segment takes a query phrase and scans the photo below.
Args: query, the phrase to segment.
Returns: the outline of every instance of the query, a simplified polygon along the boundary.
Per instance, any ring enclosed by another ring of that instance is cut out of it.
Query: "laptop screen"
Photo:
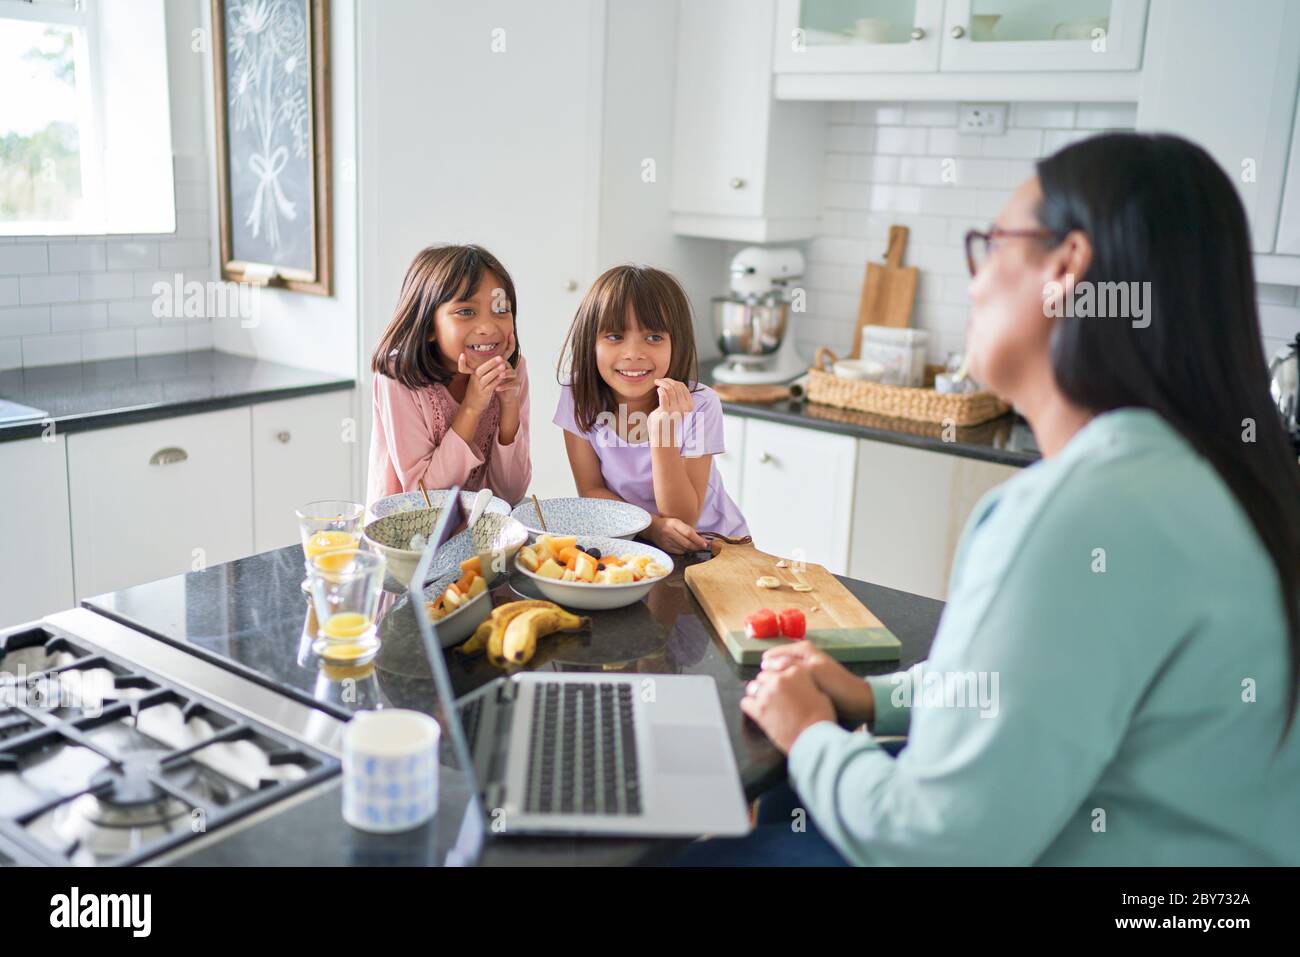
[[[437,697],[434,714],[442,729],[445,744],[449,743],[454,769],[449,769],[444,762],[441,772],[444,776],[450,771],[463,778],[469,797],[456,848],[459,863],[471,864],[478,858],[486,833],[486,821],[481,800],[482,790],[477,779],[466,736],[460,720],[450,678],[437,632],[437,625],[429,613],[425,588],[429,582],[438,550],[461,524],[464,517],[459,488],[455,487],[448,492],[445,505],[408,585],[409,604],[416,620],[433,678]],[[450,793],[444,782],[440,782],[439,814],[444,813]]]

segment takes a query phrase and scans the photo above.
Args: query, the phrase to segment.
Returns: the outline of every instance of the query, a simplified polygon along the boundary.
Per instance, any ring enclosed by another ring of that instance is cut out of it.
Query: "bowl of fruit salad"
[[[547,598],[566,607],[593,610],[615,609],[643,599],[656,582],[672,572],[674,565],[668,554],[654,547],[623,539],[592,536],[564,536],[543,534],[532,544],[521,547],[515,558],[515,568],[534,582],[538,590]]]
[[[445,647],[456,645],[468,638],[488,616],[492,609],[492,602],[478,555],[461,563],[458,569],[449,571],[435,579],[425,590],[427,612],[435,623],[440,644]]]

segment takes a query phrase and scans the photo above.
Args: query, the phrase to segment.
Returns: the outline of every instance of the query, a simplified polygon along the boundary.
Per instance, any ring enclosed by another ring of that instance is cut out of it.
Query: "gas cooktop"
[[[259,812],[339,773],[338,749],[343,722],[82,608],[0,632],[0,864],[121,865],[142,863],[204,837],[253,812]]]

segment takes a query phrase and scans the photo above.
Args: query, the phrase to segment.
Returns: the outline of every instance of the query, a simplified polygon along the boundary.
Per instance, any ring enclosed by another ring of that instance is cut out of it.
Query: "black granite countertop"
[[[312,626],[308,604],[301,590],[303,555],[300,546],[291,546],[187,574],[87,599],[82,604],[342,718],[376,706],[411,708],[431,712],[436,695],[414,619],[402,595],[385,593],[381,610],[381,652],[372,664],[359,668],[328,668],[310,650]],[[737,665],[713,632],[684,581],[681,562],[673,574],[656,585],[643,601],[616,611],[594,612],[591,634],[548,638],[531,664],[534,669],[710,675],[716,681],[745,792],[753,798],[784,779],[784,758],[738,710],[745,685],[758,669]],[[424,863],[435,859],[447,835],[432,825],[405,841],[366,837],[346,826],[341,817],[337,784],[324,787],[288,813],[271,816],[194,855],[195,863],[285,864]],[[677,843],[637,839],[581,839],[515,836],[490,842],[485,863],[636,863],[654,860]],[[926,657],[944,605],[938,601],[850,579],[841,579],[903,643],[901,661],[853,666],[860,674],[887,673]],[[501,674],[482,659],[446,653],[456,695],[464,694]],[[494,604],[536,595],[525,580],[500,583],[493,591]]]
[[[941,425],[891,418],[793,399],[769,403],[722,401],[723,410],[728,414],[802,427],[1013,466],[1022,467],[1038,461],[1041,456],[1031,430],[1023,419],[1012,412],[980,425],[947,430]],[[701,374],[706,382],[712,382],[711,372],[720,363],[716,360],[701,364]]]
[[[0,442],[39,436],[51,420],[58,432],[69,433],[331,391],[351,389],[356,383],[349,378],[211,350],[0,371],[0,399],[41,411],[41,417],[19,422],[0,422]]]

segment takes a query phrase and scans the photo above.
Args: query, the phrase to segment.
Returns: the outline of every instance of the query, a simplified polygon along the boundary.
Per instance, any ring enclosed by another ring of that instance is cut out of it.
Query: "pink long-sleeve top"
[[[520,356],[517,367],[520,384],[520,424],[513,442],[503,446],[499,441],[500,399],[495,395],[479,421],[472,445],[451,428],[460,406],[443,384],[414,390],[380,373],[373,376],[373,418],[366,497],[367,505],[386,495],[418,489],[419,480],[429,489],[442,489],[458,484],[467,491],[489,487],[494,494],[513,505],[523,498],[532,479],[529,446],[529,388],[525,360]]]

